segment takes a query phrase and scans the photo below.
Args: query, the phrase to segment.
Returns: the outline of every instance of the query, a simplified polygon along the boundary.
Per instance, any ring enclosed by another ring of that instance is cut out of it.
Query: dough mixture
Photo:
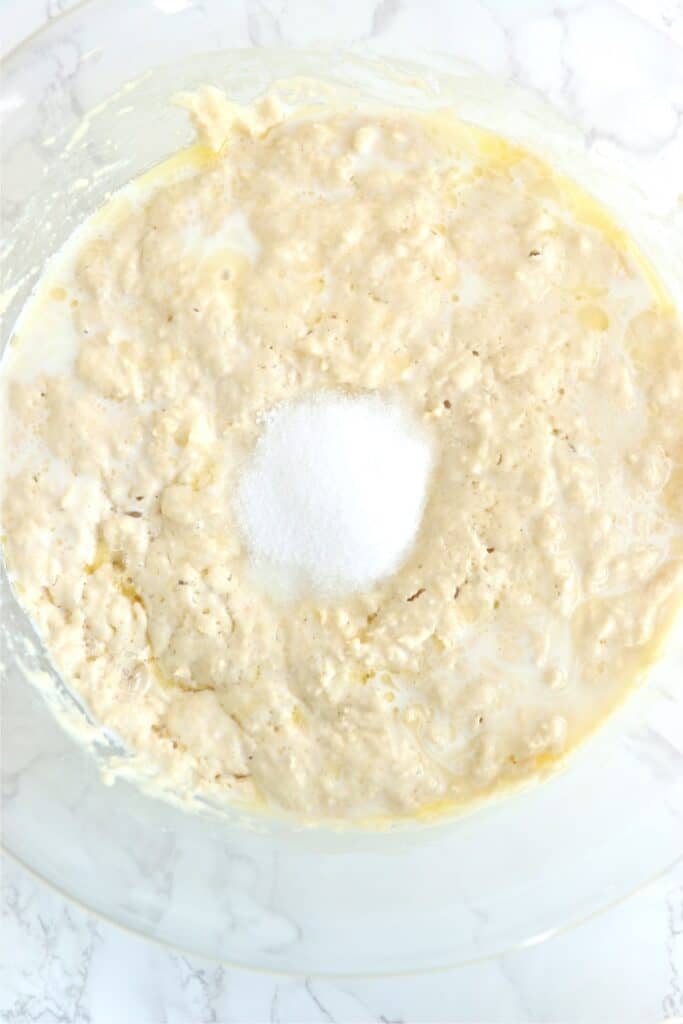
[[[245,109],[211,88],[178,99],[191,113],[200,141],[175,167],[121,193],[79,231],[49,267],[20,320],[4,366],[7,446],[1,528],[6,561],[19,599],[37,626],[57,667],[97,721],[120,736],[175,791],[271,807],[311,820],[398,817],[448,810],[542,773],[604,719],[648,669],[683,597],[683,334],[672,309],[633,246],[594,202],[532,155],[446,114],[399,110],[286,108],[273,94]],[[415,537],[394,571],[349,594],[277,596],[254,571],[236,497],[272,410],[318,394],[373,396],[402,409],[430,438],[432,465]]]

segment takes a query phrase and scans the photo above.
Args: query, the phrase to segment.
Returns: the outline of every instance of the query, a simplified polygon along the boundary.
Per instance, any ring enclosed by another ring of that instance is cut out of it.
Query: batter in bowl
[[[649,668],[683,598],[683,334],[673,311],[635,249],[598,206],[532,155],[444,113],[358,109],[287,109],[273,95],[242,109],[209,87],[179,100],[190,110],[200,141],[175,167],[123,192],[81,229],[49,268],[22,316],[4,366],[7,445],[2,516],[4,550],[14,586],[63,676],[100,723],[117,733],[173,790],[284,810],[306,820],[400,817],[453,809],[545,772],[605,718]],[[367,560],[392,533],[386,557]],[[292,471],[276,474],[278,450]]]

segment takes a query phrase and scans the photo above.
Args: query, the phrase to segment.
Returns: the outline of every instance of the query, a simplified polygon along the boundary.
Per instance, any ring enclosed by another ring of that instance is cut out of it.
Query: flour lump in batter
[[[597,206],[535,157],[444,113],[361,109],[288,110],[273,95],[242,109],[212,88],[184,97],[200,137],[181,176],[160,171],[144,193],[132,185],[81,230],[49,267],[19,322],[3,368],[6,427],[2,515],[3,549],[17,596],[38,627],[57,667],[97,720],[118,734],[173,790],[284,810],[307,820],[399,817],[455,808],[544,772],[604,719],[650,666],[683,596],[682,329],[632,244]],[[433,445],[428,484],[413,542],[388,573],[344,594],[273,596],[254,572],[235,496],[272,411],[321,393],[373,397],[405,411]]]

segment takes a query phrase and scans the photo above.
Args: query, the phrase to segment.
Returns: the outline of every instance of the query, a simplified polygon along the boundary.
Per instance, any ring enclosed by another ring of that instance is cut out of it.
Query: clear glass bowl
[[[62,892],[122,926],[182,949],[248,967],[299,973],[345,974],[414,971],[464,962],[547,937],[633,891],[677,860],[683,846],[683,629],[675,633],[667,656],[644,689],[552,779],[456,819],[379,834],[341,833],[234,815],[191,814],[122,780],[106,785],[101,771],[120,752],[112,739],[93,730],[55,675],[2,573],[0,581],[0,664],[2,668],[4,840],[6,850]],[[401,64],[395,34],[380,23],[368,56],[369,6],[320,3],[308,21],[298,4],[277,24],[266,7],[213,0],[91,0],[46,26],[6,58],[2,75],[4,220],[3,289],[8,300],[2,345],[45,260],[108,193],[185,144],[191,138],[185,115],[167,102],[174,91],[212,81],[240,100],[251,99],[274,79],[300,74],[330,79],[369,98],[425,106],[454,104],[463,116],[540,150],[608,203],[647,249],[680,304],[683,260],[680,226],[667,205],[661,165],[587,147],[583,133],[504,73],[483,75],[475,59],[488,51],[475,31],[439,41],[449,54],[418,54]],[[425,24],[430,4],[402,3],[404,47],[412,46],[411,25]],[[504,24],[517,6],[501,0],[486,5]],[[467,3],[453,3],[454,27],[467,18]],[[63,729],[52,712],[70,715],[71,730]],[[390,61],[376,57],[383,48],[394,54]],[[519,58],[515,75],[524,77],[525,63]],[[279,41],[278,50],[256,45]]]

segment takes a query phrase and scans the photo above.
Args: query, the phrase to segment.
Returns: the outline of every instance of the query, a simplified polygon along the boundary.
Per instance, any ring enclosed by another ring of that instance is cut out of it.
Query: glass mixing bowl
[[[60,683],[2,574],[0,589],[2,696],[3,841],[7,851],[60,891],[122,926],[182,949],[248,967],[313,975],[415,971],[464,962],[547,937],[633,891],[677,860],[683,845],[683,629],[673,634],[669,652],[646,686],[552,778],[463,817],[376,834],[307,829],[239,814],[189,813],[122,779],[113,782],[106,769],[120,753],[114,738],[88,728],[87,717]],[[681,303],[683,244],[657,161],[587,144],[580,126],[569,124],[520,83],[530,69],[518,53],[514,80],[494,62],[480,32],[459,33],[474,5],[452,3],[453,38],[438,41],[451,52],[399,61],[391,4],[377,6],[371,56],[368,49],[372,5],[318,3],[311,18],[302,3],[276,21],[267,6],[217,0],[91,0],[52,22],[7,57],[2,75],[5,343],[45,260],[111,191],[190,141],[185,115],[167,102],[174,91],[212,81],[240,100],[251,99],[274,79],[297,75],[327,78],[370,99],[423,106],[455,105],[461,115],[537,149],[603,199],[640,241]],[[410,25],[427,25],[430,3],[400,4],[405,48],[413,44]],[[486,6],[504,26],[519,6],[501,0]],[[552,5],[532,4],[541,14]],[[484,75],[477,56],[490,66]]]

